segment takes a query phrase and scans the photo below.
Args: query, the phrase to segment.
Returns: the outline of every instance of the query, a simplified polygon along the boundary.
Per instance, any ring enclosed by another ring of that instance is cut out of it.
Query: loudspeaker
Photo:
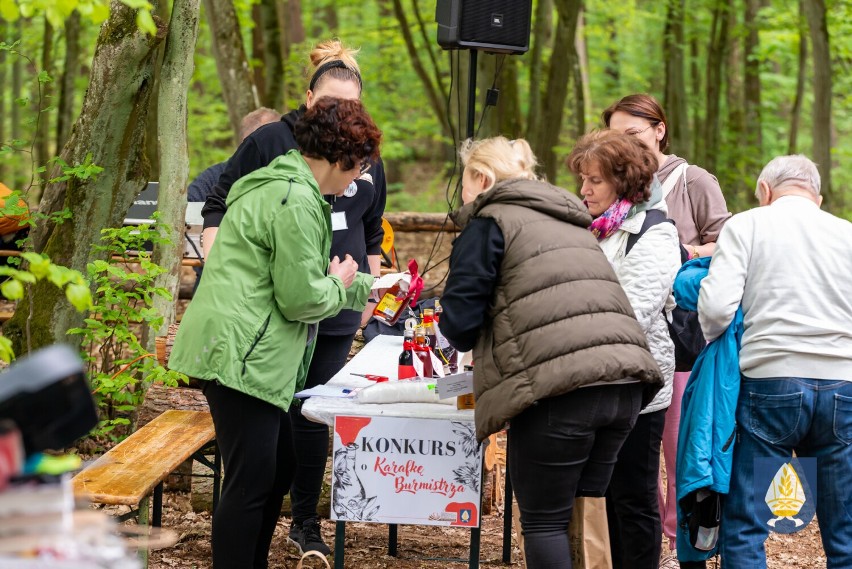
[[[532,9],[532,0],[437,0],[436,11],[436,20],[438,24],[438,44],[445,49],[473,49],[496,53],[519,54],[528,52]]]

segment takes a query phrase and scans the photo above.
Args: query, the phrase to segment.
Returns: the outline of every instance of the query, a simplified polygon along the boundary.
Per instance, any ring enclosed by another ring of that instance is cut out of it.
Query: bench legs
[[[161,482],[154,488],[153,495],[153,504],[152,527],[161,527],[162,523],[163,486],[163,482]]]

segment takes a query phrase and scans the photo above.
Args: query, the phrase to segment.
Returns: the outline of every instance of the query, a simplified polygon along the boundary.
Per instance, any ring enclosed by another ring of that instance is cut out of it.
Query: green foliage
[[[186,376],[161,367],[154,356],[146,350],[138,336],[138,330],[148,327],[161,327],[164,318],[153,308],[154,297],[173,298],[166,289],[154,286],[156,277],[164,272],[163,268],[153,262],[145,246],[168,243],[159,224],[103,229],[101,243],[94,248],[108,258],[88,264],[88,274],[95,287],[94,305],[83,327],[71,329],[68,333],[82,336],[89,376],[97,404],[101,414],[101,420],[94,434],[113,436],[112,430],[129,423],[128,416],[142,400],[144,393],[141,382],[159,381],[168,386],[176,386],[180,381],[187,382]]]
[[[90,308],[92,304],[91,292],[87,282],[80,272],[51,262],[46,256],[31,252],[23,252],[22,257],[26,262],[26,268],[16,268],[9,266],[0,266],[0,276],[6,278],[0,288],[0,293],[9,300],[17,301],[23,298],[26,290],[30,290],[30,286],[39,280],[46,280],[64,291],[66,297],[77,310],[82,312]],[[0,359],[8,363],[14,358],[11,343],[6,337],[0,335]]]

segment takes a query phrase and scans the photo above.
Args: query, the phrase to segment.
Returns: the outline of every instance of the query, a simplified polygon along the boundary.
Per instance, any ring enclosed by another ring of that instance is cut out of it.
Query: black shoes
[[[327,556],[332,552],[323,540],[321,533],[321,527],[318,519],[311,518],[298,525],[294,520],[291,524],[288,537],[289,541],[297,547],[301,554],[311,551],[315,551]]]

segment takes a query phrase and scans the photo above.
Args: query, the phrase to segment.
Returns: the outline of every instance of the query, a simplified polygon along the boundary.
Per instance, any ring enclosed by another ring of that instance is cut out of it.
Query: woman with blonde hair
[[[260,128],[246,138],[229,161],[202,210],[205,228],[202,237],[206,258],[227,208],[228,192],[236,180],[268,164],[277,157],[298,147],[294,134],[294,125],[320,98],[360,99],[363,86],[362,76],[355,58],[357,51],[347,48],[338,39],[320,42],[310,53],[310,61],[313,68],[303,106],[282,116],[281,120]],[[381,267],[382,218],[386,200],[386,183],[382,160],[378,158],[365,164],[365,169],[341,196],[324,196],[331,207],[333,235],[330,256],[343,258],[348,254],[355,259],[361,272],[379,275]],[[317,509],[328,453],[328,426],[303,418],[298,401],[290,410],[298,465],[294,477],[291,493],[293,518],[288,539],[302,551],[315,550],[327,555],[331,550],[323,540]],[[306,389],[325,383],[345,365],[356,332],[369,318],[374,307],[369,303],[364,311],[344,310],[320,323],[314,354],[306,380]]]
[[[661,377],[633,311],[607,259],[587,229],[592,219],[582,202],[568,192],[535,178],[535,157],[526,141],[498,137],[464,144],[460,153],[464,169],[462,184],[463,207],[452,215],[462,230],[453,245],[446,288],[442,300],[441,331],[458,350],[473,350],[476,433],[479,441],[504,428],[508,421],[508,468],[520,509],[528,568],[572,568],[568,530],[576,496],[604,496],[619,449],[633,426],[642,404],[660,387]]]

